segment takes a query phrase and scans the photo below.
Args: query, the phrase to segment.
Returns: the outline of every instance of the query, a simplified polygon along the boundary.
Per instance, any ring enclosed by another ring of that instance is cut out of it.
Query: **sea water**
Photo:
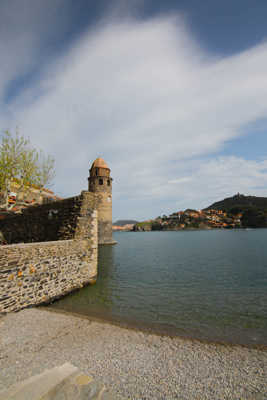
[[[93,286],[88,286],[54,303],[52,307],[63,310],[101,318],[161,333],[208,340],[244,344],[267,344],[267,228],[246,230],[177,231],[171,232],[118,232],[113,235],[118,245],[110,246],[99,246],[98,275],[97,283]]]

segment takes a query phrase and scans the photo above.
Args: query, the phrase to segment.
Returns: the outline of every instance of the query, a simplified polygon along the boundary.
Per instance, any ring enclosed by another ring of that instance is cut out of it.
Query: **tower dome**
[[[110,175],[110,168],[109,168],[104,160],[105,159],[103,159],[99,157],[93,162],[91,167],[90,170],[90,177],[109,177]]]
[[[109,168],[104,160],[105,159],[103,159],[99,157],[93,162],[93,163],[91,167],[91,169],[94,168],[99,167],[97,168],[102,168],[109,169]]]

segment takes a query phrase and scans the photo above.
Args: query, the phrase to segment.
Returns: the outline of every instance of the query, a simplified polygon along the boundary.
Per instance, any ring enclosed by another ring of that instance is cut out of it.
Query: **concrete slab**
[[[93,399],[106,400],[115,400],[114,396],[106,390],[105,386],[99,382],[95,380],[90,376],[80,373],[78,369],[69,363],[66,363],[61,366],[45,371],[13,386],[6,391],[0,393],[0,400],[89,400]]]

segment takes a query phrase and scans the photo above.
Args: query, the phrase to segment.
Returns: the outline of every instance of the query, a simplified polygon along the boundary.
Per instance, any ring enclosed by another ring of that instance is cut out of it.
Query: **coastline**
[[[141,332],[145,334],[149,334],[161,337],[167,337],[173,339],[178,338],[183,340],[192,342],[196,341],[205,344],[209,344],[227,346],[238,346],[246,348],[258,349],[267,352],[267,344],[249,343],[240,343],[232,341],[219,340],[208,338],[203,338],[191,335],[187,333],[183,333],[173,326],[165,325],[160,326],[155,324],[144,324],[138,321],[132,321],[124,319],[114,318],[106,315],[102,316],[101,314],[97,313],[84,314],[70,311],[59,308],[52,307],[49,305],[39,305],[38,309],[44,310],[61,314],[68,315],[75,317],[113,326],[134,331],[137,332]]]
[[[17,313],[8,314],[0,318],[0,390],[49,368],[69,362],[88,374],[100,380],[115,393],[127,399],[221,399],[264,399],[267,395],[266,383],[267,379],[267,349],[206,342],[188,338],[164,336],[150,332],[119,326],[108,321],[104,321],[40,307],[25,309]]]

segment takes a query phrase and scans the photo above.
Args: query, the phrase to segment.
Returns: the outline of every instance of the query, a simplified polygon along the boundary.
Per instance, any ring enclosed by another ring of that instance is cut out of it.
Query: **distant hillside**
[[[226,212],[237,212],[242,211],[249,208],[255,208],[262,211],[267,210],[267,197],[246,196],[238,193],[237,195],[225,199],[214,203],[205,209],[203,210],[208,210],[213,209],[218,210],[222,210]]]
[[[243,214],[240,220],[242,227],[261,228],[267,228],[267,198],[263,197],[249,196],[242,195],[238,193],[238,194],[234,196],[215,203],[208,207],[206,210],[214,209],[215,210],[222,210],[231,215],[236,215],[239,213]]]
[[[135,224],[139,221],[133,220],[118,220],[114,222],[113,221],[113,226],[124,226],[130,224]]]
[[[238,193],[237,195],[214,203],[205,209],[201,210],[186,209],[185,211],[178,211],[174,212],[168,216],[164,215],[156,218],[136,223],[132,230],[136,232],[153,231],[173,231],[180,230],[213,229],[230,229],[253,228],[267,228],[267,198],[263,197],[250,196],[246,196]]]

